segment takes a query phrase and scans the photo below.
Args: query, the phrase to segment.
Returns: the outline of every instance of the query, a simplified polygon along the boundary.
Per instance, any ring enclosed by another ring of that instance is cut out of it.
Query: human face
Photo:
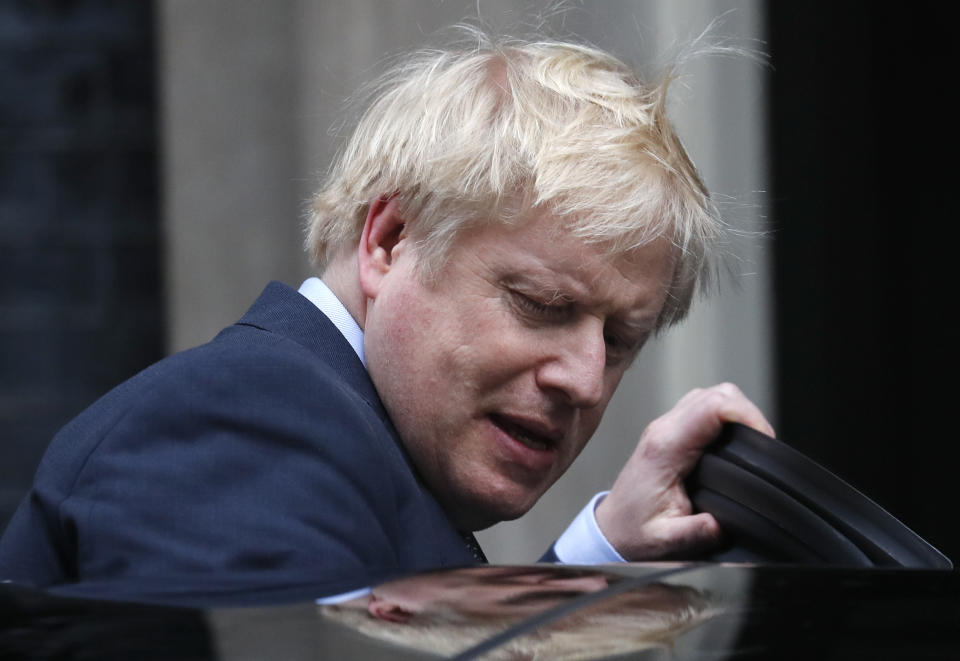
[[[464,231],[450,250],[447,261],[434,279],[421,278],[412,241],[404,235],[379,255],[388,254],[375,278],[366,277],[365,351],[370,375],[420,476],[460,530],[478,529],[523,515],[572,463],[593,433],[624,372],[655,327],[672,269],[672,252],[663,241],[616,259],[560,230],[553,218],[541,216],[513,226],[489,225]]]

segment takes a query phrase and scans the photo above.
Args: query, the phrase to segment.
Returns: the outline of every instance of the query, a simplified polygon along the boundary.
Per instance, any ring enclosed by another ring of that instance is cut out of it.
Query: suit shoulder
[[[332,366],[293,340],[261,329],[237,326],[225,330],[212,342],[165,358],[110,391],[63,428],[52,441],[40,470],[58,476],[61,483],[67,475],[78,475],[92,455],[118,445],[132,452],[134,447],[149,453],[161,443],[169,447],[199,447],[231,440],[237,452],[257,444],[279,448],[284,444],[330,444],[343,437],[364,438],[373,446],[393,445],[388,422],[377,415],[376,408]]]

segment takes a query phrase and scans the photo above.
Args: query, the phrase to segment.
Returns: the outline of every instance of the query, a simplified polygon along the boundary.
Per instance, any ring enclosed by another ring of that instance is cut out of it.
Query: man
[[[102,593],[117,594],[133,583],[194,586],[210,581],[272,584],[464,564],[479,558],[471,532],[522,515],[567,468],[590,438],[624,372],[650,335],[682,319],[711,264],[711,247],[722,233],[715,209],[665,116],[667,78],[647,86],[608,54],[578,45],[548,42],[495,44],[476,34],[470,48],[417,53],[382,77],[369,107],[313,204],[307,241],[323,276],[306,281],[298,292],[273,283],[242,319],[205,346],[167,358],[111,392],[62,430],[51,444],[33,486],[0,543],[0,577],[39,585],[107,583]],[[597,496],[545,557],[568,562],[650,559],[690,553],[716,539],[720,529],[709,514],[692,515],[681,481],[724,421],[738,421],[772,433],[760,412],[733,385],[692,392],[648,429],[609,494]]]

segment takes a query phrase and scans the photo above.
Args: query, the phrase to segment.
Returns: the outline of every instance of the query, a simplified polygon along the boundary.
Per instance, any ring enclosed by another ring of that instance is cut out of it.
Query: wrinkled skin
[[[654,329],[673,267],[673,250],[664,241],[648,245],[623,258],[611,258],[599,249],[558,231],[550,216],[534,217],[512,226],[488,225],[466,230],[452,247],[447,262],[435,279],[422,278],[416,248],[393,200],[378,199],[371,206],[351,274],[335,268],[328,279],[364,329],[366,366],[418,472],[459,529],[474,530],[523,515],[571,464],[592,435],[623,374]],[[764,416],[734,386],[726,384],[688,394],[674,409],[650,425],[611,491],[595,511],[600,529],[626,559],[647,559],[674,555],[709,544],[719,536],[719,526],[709,514],[693,515],[681,482],[724,421],[738,421],[772,434]]]

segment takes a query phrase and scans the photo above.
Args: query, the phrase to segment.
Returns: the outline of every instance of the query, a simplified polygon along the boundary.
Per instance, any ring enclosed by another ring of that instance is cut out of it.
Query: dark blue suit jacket
[[[463,540],[414,472],[363,365],[341,334],[311,302],[287,286],[272,282],[243,318],[206,345],[166,358],[113,390],[61,430],[45,454],[32,489],[16,513],[0,543],[0,578],[42,586],[76,581],[177,580],[184,584],[241,576],[266,584],[337,577],[364,576],[475,562]]]

